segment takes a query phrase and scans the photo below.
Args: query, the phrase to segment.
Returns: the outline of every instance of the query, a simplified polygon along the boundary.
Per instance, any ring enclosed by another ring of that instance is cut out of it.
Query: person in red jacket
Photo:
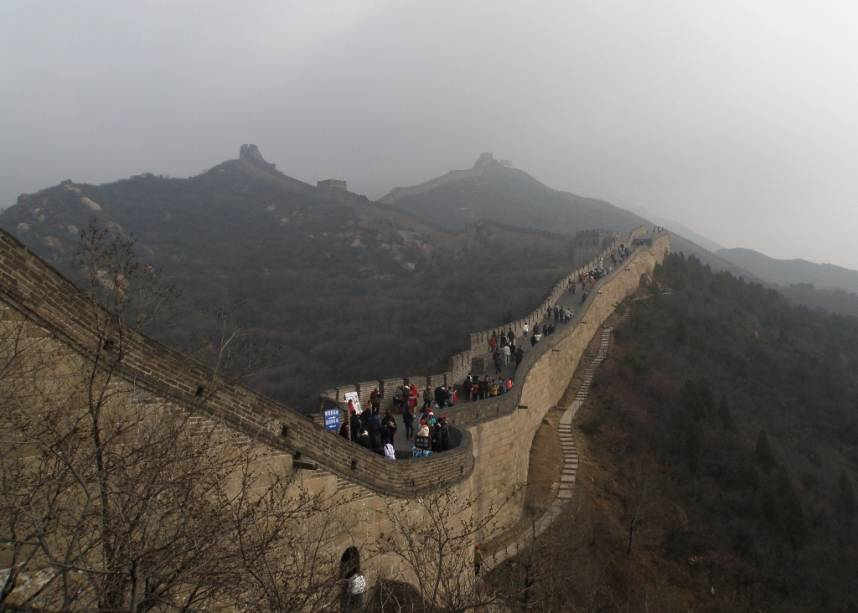
[[[415,384],[412,383],[409,387],[408,405],[412,412],[412,414],[415,410],[417,405],[419,394],[418,390]]]

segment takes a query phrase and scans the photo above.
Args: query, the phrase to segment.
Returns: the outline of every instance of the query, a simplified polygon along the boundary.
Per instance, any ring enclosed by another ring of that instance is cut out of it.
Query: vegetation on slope
[[[163,271],[163,278],[180,292],[169,321],[161,321],[149,331],[172,347],[203,357],[209,356],[223,334],[238,326],[241,333],[229,344],[234,372],[251,372],[248,385],[296,408],[314,408],[318,392],[333,385],[396,376],[443,372],[448,356],[464,348],[467,333],[512,319],[537,305],[551,285],[587,253],[572,254],[568,240],[482,223],[460,228],[454,233],[440,230],[408,212],[339,190],[321,190],[281,174],[259,156],[242,156],[187,180],[144,175],[100,186],[66,183],[23,197],[0,215],[0,224],[73,280],[80,276],[74,260],[80,233],[93,220],[120,236],[133,237],[141,259]]]
[[[594,394],[577,418],[582,461],[573,516],[562,519],[536,548],[535,558],[521,556],[514,566],[500,570],[505,582],[519,589],[529,580],[528,601],[538,610],[854,611],[858,604],[855,588],[858,565],[858,521],[855,489],[858,467],[858,319],[822,313],[791,305],[778,293],[705,268],[697,260],[672,255],[656,273],[654,290],[632,304],[631,318],[615,331],[616,342],[594,381]],[[561,598],[556,592],[565,575],[569,579]]]
[[[555,190],[541,183],[523,171],[505,166],[484,153],[475,165],[473,174],[462,173],[454,178],[439,177],[405,194],[393,192],[382,198],[447,228],[453,229],[473,219],[491,219],[519,226],[569,233],[596,228],[626,232],[646,222],[640,216],[605,202]]]

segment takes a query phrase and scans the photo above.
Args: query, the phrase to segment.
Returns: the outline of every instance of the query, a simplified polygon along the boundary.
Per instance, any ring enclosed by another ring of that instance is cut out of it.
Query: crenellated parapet
[[[637,288],[641,274],[648,274],[668,249],[669,238],[665,233],[648,234],[645,228],[632,233],[628,240],[642,239],[629,258],[611,274],[600,280],[587,303],[581,307],[580,323],[560,328],[527,353],[517,372],[514,393],[450,408],[452,450],[422,458],[390,461],[329,431],[305,416],[247,388],[222,379],[204,365],[130,329],[124,333],[121,376],[132,385],[217,422],[269,447],[316,463],[322,469],[385,497],[412,498],[451,484],[466,483],[475,471],[494,471],[482,460],[487,446],[504,438],[487,439],[484,425],[505,416],[544,414],[567,383],[572,372],[560,371],[543,380],[563,355],[564,367],[574,365],[598,325],[625,295]],[[87,315],[94,308],[88,297],[11,235],[0,231],[0,302],[83,356],[94,356],[100,336]],[[579,274],[586,273],[612,252],[609,248],[586,266],[580,267],[559,280],[536,309],[517,320],[469,335],[467,349],[450,357],[446,371],[429,375],[390,378],[338,387],[324,393],[328,402],[341,402],[346,391],[357,391],[364,403],[375,386],[391,389],[407,380],[434,387],[443,383],[460,382],[471,369],[472,359],[485,351],[491,333],[511,329],[517,334],[542,319],[544,312],[556,303]],[[527,454],[532,436],[526,435],[515,455]]]
[[[469,433],[454,428],[450,430],[453,447],[449,452],[418,460],[405,459],[393,463],[324,429],[305,416],[245,387],[225,381],[204,365],[132,330],[123,330],[123,355],[120,374],[129,383],[194,412],[204,415],[271,447],[317,463],[320,467],[381,494],[399,497],[420,496],[441,486],[460,482],[472,472],[474,462]],[[83,356],[95,356],[101,340],[92,312],[93,304],[80,290],[8,233],[0,231],[0,301]],[[428,475],[414,483],[415,465]]]
[[[511,329],[517,338],[521,335],[526,325],[531,331],[534,325],[544,320],[546,311],[556,305],[567,292],[571,284],[609,258],[620,245],[630,246],[635,240],[648,235],[648,228],[641,226],[625,237],[619,237],[602,250],[586,264],[571,271],[556,282],[537,308],[520,318],[491,328],[471,333],[466,337],[467,348],[447,358],[447,370],[442,373],[430,375],[387,377],[359,383],[341,385],[324,391],[320,395],[321,407],[336,406],[345,407],[345,393],[358,392],[362,406],[368,406],[370,393],[376,388],[385,393],[381,409],[390,408],[392,404],[392,393],[387,393],[403,385],[414,383],[421,389],[428,384],[433,387],[442,383],[448,385],[462,382],[468,373],[472,372],[473,359],[485,355],[492,334],[502,335]]]

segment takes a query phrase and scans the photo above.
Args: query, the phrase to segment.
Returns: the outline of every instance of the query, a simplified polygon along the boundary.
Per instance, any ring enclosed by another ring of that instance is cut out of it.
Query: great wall
[[[476,536],[484,542],[511,528],[521,516],[523,500],[521,486],[527,482],[531,442],[545,415],[562,397],[588,345],[620,302],[638,289],[642,277],[650,274],[669,250],[670,240],[666,232],[647,233],[642,227],[618,242],[633,245],[631,255],[597,284],[571,324],[564,326],[529,350],[517,371],[514,392],[476,402],[463,403],[449,410],[455,448],[429,457],[391,461],[325,430],[319,423],[246,388],[221,379],[203,365],[133,331],[126,334],[121,376],[142,403],[155,398],[179,410],[193,410],[196,421],[268,450],[272,467],[298,476],[311,489],[348,497],[347,505],[357,527],[343,528],[330,542],[337,551],[366,548],[387,530],[383,511],[392,499],[407,504],[447,487],[475,501],[469,512],[475,519],[494,512],[495,502],[507,501],[499,513],[493,533]],[[86,315],[93,306],[77,288],[10,235],[0,231],[0,323],[24,325],[27,336],[43,339],[42,350],[57,360],[89,360],[97,333]],[[389,378],[330,389],[321,395],[329,403],[342,404],[345,392],[355,391],[365,404],[372,389],[380,385],[389,390],[410,380],[432,385],[462,381],[494,331],[511,329],[517,334],[542,319],[542,314],[566,293],[571,279],[593,267],[592,263],[563,277],[534,311],[517,320],[471,334],[469,349],[450,357],[447,371],[430,376]],[[364,569],[370,582],[403,575],[396,559],[381,556],[365,560]],[[57,368],[52,377],[61,378],[65,369]]]

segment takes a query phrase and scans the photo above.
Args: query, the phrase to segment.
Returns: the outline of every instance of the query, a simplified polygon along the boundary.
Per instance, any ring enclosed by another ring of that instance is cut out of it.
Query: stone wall
[[[217,427],[238,434],[249,444],[268,446],[279,470],[294,471],[292,457],[297,453],[318,463],[319,470],[304,471],[314,490],[324,489],[348,498],[348,516],[353,519],[336,537],[334,546],[343,550],[350,545],[361,548],[376,541],[387,529],[383,515],[392,498],[404,499],[407,503],[445,486],[476,502],[468,512],[480,520],[505,501],[495,533],[511,527],[520,517],[532,439],[543,417],[560,400],[590,340],[619,303],[638,288],[642,276],[650,273],[669,250],[669,235],[657,234],[594,288],[577,324],[563,327],[536,345],[521,364],[514,393],[483,401],[463,404],[448,411],[455,428],[461,433],[462,443],[454,450],[422,459],[389,461],[326,431],[307,418],[245,388],[218,379],[206,367],[143,336],[131,334],[126,338],[126,365],[121,376],[134,388],[179,410],[193,409]],[[51,356],[61,350],[87,359],[99,337],[86,318],[93,308],[86,296],[8,234],[0,232],[0,312],[28,322],[36,336],[49,338],[54,348],[49,350]],[[464,376],[476,351],[482,353],[492,330],[471,334],[471,349],[453,357],[447,373],[412,378],[435,385],[445,379],[458,381]],[[565,293],[570,279],[562,279],[533,313],[495,329],[520,331],[525,321],[531,325]],[[367,564],[368,579],[398,576],[397,561],[379,556]],[[378,380],[332,391],[334,401],[343,392],[355,388],[368,403],[368,395]],[[401,378],[383,380],[386,388],[403,383]],[[482,534],[479,540],[487,540],[495,534]],[[629,238],[644,236],[642,229]]]
[[[306,417],[244,387],[231,384],[215,376],[207,367],[144,336],[126,331],[122,376],[139,387],[182,406],[191,407],[272,447],[316,461],[327,470],[380,493],[403,497],[420,496],[442,485],[449,485],[465,479],[474,468],[468,432],[457,433],[462,442],[455,450],[425,458],[392,462],[324,429]],[[88,297],[10,235],[0,231],[0,302],[4,302],[84,355],[89,355],[99,338],[88,315],[94,307]],[[413,477],[417,463],[429,477],[415,481]],[[200,396],[205,396],[205,402],[198,402]]]
[[[529,468],[530,447],[537,429],[546,413],[557,404],[568,386],[586,348],[603,323],[625,298],[637,290],[642,276],[651,274],[656,264],[662,261],[669,247],[669,237],[661,236],[654,241],[652,247],[638,250],[612,274],[601,282],[577,325],[561,329],[537,344],[520,366],[523,377],[512,393],[485,401],[463,404],[451,414],[456,425],[470,432],[475,460],[475,469],[469,479],[475,498],[477,515],[489,513],[492,504],[511,498],[501,515],[500,531],[510,527],[517,521],[522,511],[523,491],[517,488],[526,482]]]

